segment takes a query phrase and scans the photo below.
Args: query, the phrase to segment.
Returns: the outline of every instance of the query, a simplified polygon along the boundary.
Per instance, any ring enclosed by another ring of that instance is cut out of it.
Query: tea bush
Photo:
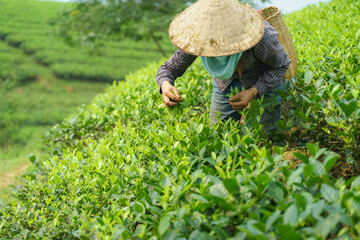
[[[281,122],[288,127],[301,124],[305,131],[303,135],[307,136],[308,140],[312,139],[321,143],[325,146],[342,153],[342,157],[350,163],[356,162],[358,167],[360,156],[360,109],[360,93],[359,89],[360,81],[360,59],[359,55],[360,49],[360,31],[358,27],[360,23],[359,1],[334,1],[329,4],[321,4],[316,10],[309,8],[304,9],[300,14],[291,14],[286,18],[290,26],[290,30],[296,43],[300,67],[298,77],[293,83],[294,87],[287,97],[287,103],[290,114],[289,118],[295,120]]]
[[[78,112],[53,128],[47,136],[47,143],[56,148],[51,159],[39,163],[34,155],[29,159],[38,166],[37,172],[27,175],[25,185],[14,188],[10,201],[0,204],[0,236],[5,238],[98,239],[354,239],[360,238],[360,177],[335,178],[331,172],[343,158],[356,156],[355,145],[345,144],[345,134],[356,141],[358,136],[353,134],[354,126],[345,132],[346,128],[359,118],[359,111],[351,108],[360,101],[351,81],[357,82],[356,67],[347,62],[336,63],[331,60],[321,64],[316,59],[329,56],[329,52],[322,52],[317,45],[321,39],[337,42],[342,35],[334,35],[331,28],[319,28],[317,24],[324,16],[322,11],[345,21],[347,27],[352,27],[351,21],[359,21],[351,14],[358,14],[360,3],[352,0],[335,0],[319,7],[304,10],[287,16],[295,40],[298,51],[300,67],[298,78],[288,82],[289,90],[281,93],[287,106],[280,126],[289,133],[284,134],[285,139],[296,141],[299,137],[293,130],[294,126],[301,125],[312,138],[305,143],[307,153],[293,153],[301,161],[299,165],[283,159],[284,148],[271,146],[264,138],[261,126],[253,121],[251,130],[244,126],[240,127],[232,121],[217,125],[209,125],[209,108],[211,93],[211,81],[198,60],[190,67],[185,75],[177,81],[177,86],[185,101],[172,110],[163,106],[154,78],[161,62],[152,64],[146,68],[127,76],[125,82],[115,83],[103,94],[97,96],[91,104],[80,108]],[[343,75],[330,79],[333,74],[324,73],[321,67],[345,64]],[[322,146],[330,146],[334,136],[339,136],[337,147],[330,150]],[[310,28],[318,34],[312,38],[303,36]],[[355,48],[358,44],[350,39],[346,43],[349,49]],[[340,133],[329,134],[325,129],[335,129]],[[311,17],[311,22],[306,25],[295,21],[304,21]],[[345,56],[350,50],[338,48]],[[343,125],[334,125],[331,116],[337,121]],[[345,97],[346,101],[341,102],[339,97]],[[252,114],[251,109],[245,115]]]
[[[102,238],[173,239],[177,238],[226,239],[270,239],[287,238],[300,239],[311,237],[323,239],[329,236],[337,236],[344,239],[357,236],[359,215],[358,206],[360,178],[348,180],[334,180],[329,172],[339,155],[319,148],[312,144],[306,145],[311,156],[299,155],[303,163],[293,171],[288,161],[282,161],[283,148],[275,148],[272,154],[269,149],[257,147],[258,137],[257,131],[250,132],[232,123],[210,127],[208,113],[211,84],[198,63],[191,68],[178,86],[187,96],[183,106],[173,109],[163,108],[156,87],[148,88],[148,82],[153,81],[158,65],[154,64],[145,69],[127,77],[127,81],[113,86],[106,94],[100,95],[77,115],[70,118],[61,126],[63,139],[72,142],[72,147],[63,150],[61,156],[55,156],[40,165],[32,155],[31,160],[38,164],[38,173],[27,175],[25,186],[15,190],[13,195],[17,200],[1,205],[2,234],[7,237],[28,238],[80,238],[87,239]],[[71,132],[82,135],[86,140],[75,141],[69,136]],[[91,133],[99,133],[97,141],[91,140]],[[105,126],[104,134],[100,134],[99,128]]]

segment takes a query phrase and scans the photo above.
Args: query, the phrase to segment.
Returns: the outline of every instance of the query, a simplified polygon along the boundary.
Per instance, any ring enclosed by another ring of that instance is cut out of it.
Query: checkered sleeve
[[[162,65],[161,65],[157,74],[156,79],[159,89],[160,94],[162,93],[161,88],[162,82],[167,81],[174,85],[175,80],[183,75],[188,67],[194,62],[197,57],[186,53],[181,51],[182,50],[176,50],[173,56]]]
[[[277,38],[278,33],[269,23],[265,21],[265,32],[263,37],[259,43],[254,47],[254,56],[260,61],[264,63],[265,67],[265,72],[257,82],[254,87],[258,90],[259,96],[261,96],[266,93],[279,86],[280,85],[287,70],[291,62],[287,54],[284,49],[281,45]]]

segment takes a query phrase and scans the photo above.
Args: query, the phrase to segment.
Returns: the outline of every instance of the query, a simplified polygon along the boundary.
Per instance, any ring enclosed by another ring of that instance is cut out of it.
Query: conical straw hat
[[[169,33],[170,39],[177,48],[192,55],[210,57],[226,56],[231,55],[248,50],[258,43],[263,36],[265,27],[261,15],[254,9],[241,3],[237,0],[199,0],[179,14],[175,18],[170,24]]]

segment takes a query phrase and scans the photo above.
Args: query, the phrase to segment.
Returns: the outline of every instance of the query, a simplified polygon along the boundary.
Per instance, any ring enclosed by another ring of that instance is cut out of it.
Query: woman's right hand
[[[162,100],[166,107],[173,107],[177,105],[178,105],[178,103],[183,101],[180,95],[179,94],[178,90],[167,81],[164,81],[161,86],[162,92]]]

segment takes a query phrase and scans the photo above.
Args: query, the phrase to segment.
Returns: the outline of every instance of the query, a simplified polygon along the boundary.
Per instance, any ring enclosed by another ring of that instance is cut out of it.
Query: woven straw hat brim
[[[260,14],[254,9],[241,3],[237,0],[201,0],[188,7],[181,13],[177,15],[170,25],[169,32],[169,36],[173,44],[181,50],[192,55],[208,57],[215,57],[231,55],[248,50],[257,44],[261,39],[264,33],[265,28],[263,20]]]

